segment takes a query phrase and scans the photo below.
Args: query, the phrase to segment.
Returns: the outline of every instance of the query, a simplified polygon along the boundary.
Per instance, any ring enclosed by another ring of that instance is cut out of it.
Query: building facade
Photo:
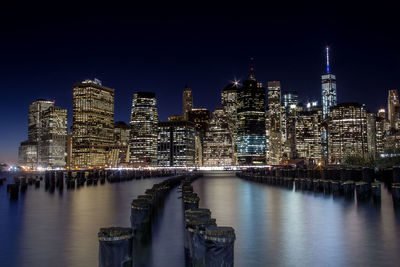
[[[351,156],[359,156],[366,159],[369,155],[368,150],[367,121],[367,111],[364,105],[356,103],[342,103],[332,108],[330,113],[328,115],[327,123],[328,127],[327,131],[328,135],[328,153],[329,163],[334,164],[339,164]]]
[[[203,166],[229,166],[234,165],[234,149],[232,145],[232,136],[229,127],[229,118],[222,107],[219,107],[213,112],[211,120],[204,137],[203,152]]]
[[[400,105],[398,91],[396,90],[389,90],[388,93],[388,119],[390,123],[390,128],[393,129],[400,129]]]
[[[157,148],[158,126],[158,108],[155,93],[151,92],[139,92],[134,94],[132,105],[132,108],[130,124],[131,129],[129,146],[130,156],[130,164],[135,167],[156,166],[157,164]]]
[[[316,164],[322,161],[322,119],[323,115],[322,112],[322,108],[318,108],[311,111],[303,111],[299,113],[296,119],[296,126],[295,124],[296,132],[296,148],[298,158],[303,158],[308,161],[309,164]]]
[[[41,137],[39,143],[39,166],[55,169],[56,168],[66,168],[67,144],[67,111],[68,110],[53,106],[42,112],[41,121]]]
[[[196,131],[196,135],[195,162],[196,166],[202,166],[203,164],[203,139],[207,128],[210,121],[210,111],[205,108],[192,108],[192,109],[188,114],[188,121],[193,122],[195,125]]]
[[[237,153],[238,165],[254,165],[265,164],[266,156],[266,135],[265,118],[265,89],[262,84],[256,81],[253,68],[251,68],[250,76],[249,79],[243,82],[243,86],[238,89],[237,102]]]
[[[281,104],[281,85],[279,81],[272,81],[268,83],[268,103],[267,122],[269,122],[269,125],[267,125],[268,133],[268,143],[270,148],[267,152],[267,159],[268,163],[275,164],[279,164],[282,159],[283,148],[283,144],[282,140],[284,140],[283,127],[283,121],[284,109]]]
[[[161,167],[191,167],[195,165],[195,143],[196,129],[194,123],[182,120],[178,121],[158,122],[158,132],[157,165]]]
[[[232,145],[233,155],[232,154],[233,160],[232,165],[237,165],[237,146],[236,142],[237,138],[237,98],[238,82],[234,82],[226,86],[221,93],[221,102],[223,110],[226,116],[228,126]]]
[[[73,113],[72,136],[72,168],[103,168],[109,166],[108,157],[109,151],[114,142],[114,89],[102,85],[101,81],[95,79],[93,80],[86,80],[80,83],[74,84],[73,95]]]
[[[130,126],[124,122],[120,121],[114,124],[114,143],[111,147],[109,154],[109,163],[110,167],[127,167],[129,163],[129,146],[130,130]]]

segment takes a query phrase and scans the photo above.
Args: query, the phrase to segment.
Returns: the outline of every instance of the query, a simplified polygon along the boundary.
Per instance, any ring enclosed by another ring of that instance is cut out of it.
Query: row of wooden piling
[[[352,198],[355,194],[358,200],[368,200],[372,197],[375,202],[379,202],[381,198],[381,184],[376,182],[374,170],[369,168],[364,168],[360,170],[328,170],[324,172],[320,170],[288,169],[278,168],[270,168],[266,169],[250,169],[235,173],[237,176],[244,179],[272,185],[282,186],[291,189],[295,186],[295,190],[313,191],[317,193],[332,194],[335,196],[344,196],[347,198]],[[345,176],[334,176],[333,173],[346,173],[351,175]],[[357,178],[357,181],[346,179],[346,177],[350,177]],[[312,177],[303,177],[309,175]]]
[[[197,194],[193,192],[193,188],[191,184],[192,180],[183,180],[181,188],[184,211],[184,243],[186,266],[233,266],[234,260],[234,242],[236,238],[234,229],[231,227],[225,227],[217,226],[215,219],[211,217],[211,212],[209,209],[199,208],[199,203],[200,199]]]
[[[114,183],[134,180],[135,179],[143,179],[157,177],[162,177],[175,175],[177,172],[170,170],[162,169],[160,170],[97,170],[75,171],[48,171],[38,174],[25,174],[13,177],[13,183],[7,184],[7,190],[10,194],[10,200],[14,200],[18,199],[19,193],[24,194],[28,188],[28,187],[33,185],[37,188],[40,188],[41,182],[44,182],[45,190],[50,192],[54,192],[56,188],[60,191],[64,190],[64,184],[69,191],[85,185],[90,186],[94,185],[95,186],[99,183],[103,186],[107,180],[108,183]],[[6,183],[6,178],[0,178],[0,186]]]
[[[134,256],[139,247],[148,245],[148,242],[151,237],[151,225],[156,220],[158,212],[162,209],[165,198],[172,189],[181,183],[181,180],[197,176],[197,174],[191,173],[186,174],[170,178],[156,184],[151,188],[146,190],[144,195],[140,195],[131,202],[131,227],[117,227],[101,228],[98,234],[99,242],[99,266],[103,267],[120,266],[132,266],[135,260]]]

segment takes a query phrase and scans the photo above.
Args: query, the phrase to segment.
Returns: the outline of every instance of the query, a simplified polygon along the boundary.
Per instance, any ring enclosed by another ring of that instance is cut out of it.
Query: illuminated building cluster
[[[357,157],[367,160],[400,155],[400,102],[397,90],[389,90],[387,110],[381,108],[376,114],[368,111],[364,104],[352,103],[337,103],[336,86],[336,76],[331,73],[329,62],[329,48],[327,48],[326,72],[322,75],[321,98],[321,106],[315,100],[302,103],[296,91],[282,91],[281,81],[269,81],[267,94],[261,83],[256,80],[252,66],[249,78],[242,83],[235,81],[227,85],[221,92],[221,107],[217,107],[211,114],[207,108],[194,106],[192,89],[185,85],[182,95],[182,114],[169,116],[166,122],[159,122],[157,99],[153,92],[138,92],[133,95],[130,123],[114,122],[114,89],[103,86],[100,80],[87,80],[73,86],[73,113],[72,132],[68,134],[67,127],[67,111],[55,106],[53,101],[37,100],[29,105],[28,140],[21,142],[19,149],[19,164],[27,169],[52,168],[65,168],[78,169],[111,167],[200,166],[214,167],[239,165],[287,164],[300,163],[312,166],[332,164],[340,164],[352,157]]]

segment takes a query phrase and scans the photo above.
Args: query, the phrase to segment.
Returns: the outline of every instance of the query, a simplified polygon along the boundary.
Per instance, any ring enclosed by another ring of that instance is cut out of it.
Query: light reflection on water
[[[382,187],[382,205],[370,203],[359,203],[318,193],[297,191],[241,180],[227,173],[222,176],[206,177],[193,182],[194,189],[200,196],[200,206],[210,208],[219,225],[227,225],[235,228],[237,239],[235,243],[235,266],[387,266],[400,266],[400,219],[399,212],[393,209],[391,195]],[[57,190],[52,194],[45,192],[43,186],[37,190],[32,186],[17,202],[9,202],[5,187],[0,187],[0,266],[97,266],[98,248],[97,233],[99,228],[105,226],[129,226],[130,201],[162,179],[149,179],[120,183],[85,187],[72,191],[65,191],[61,195]],[[142,257],[151,266],[184,266],[183,239],[183,219],[181,201],[178,197],[179,193],[174,189],[166,199],[164,209],[153,226],[152,245]]]
[[[394,210],[391,197],[383,186],[382,191],[382,205],[376,205],[371,202],[367,203],[359,203],[355,200],[347,200],[319,193],[296,191],[278,187],[241,180],[233,177],[220,177],[202,178],[194,183],[194,189],[199,194],[201,201],[200,206],[210,208],[219,225],[228,225],[235,228],[237,239],[235,245],[235,266],[242,266],[378,266],[400,266],[400,223],[399,212]]]

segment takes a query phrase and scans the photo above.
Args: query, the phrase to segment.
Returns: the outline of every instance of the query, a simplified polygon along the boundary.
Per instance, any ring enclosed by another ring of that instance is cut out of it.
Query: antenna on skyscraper
[[[252,56],[250,59],[250,80],[255,80],[254,65],[254,59]]]
[[[331,73],[330,72],[329,56],[329,46],[326,46],[326,62],[327,74]]]

